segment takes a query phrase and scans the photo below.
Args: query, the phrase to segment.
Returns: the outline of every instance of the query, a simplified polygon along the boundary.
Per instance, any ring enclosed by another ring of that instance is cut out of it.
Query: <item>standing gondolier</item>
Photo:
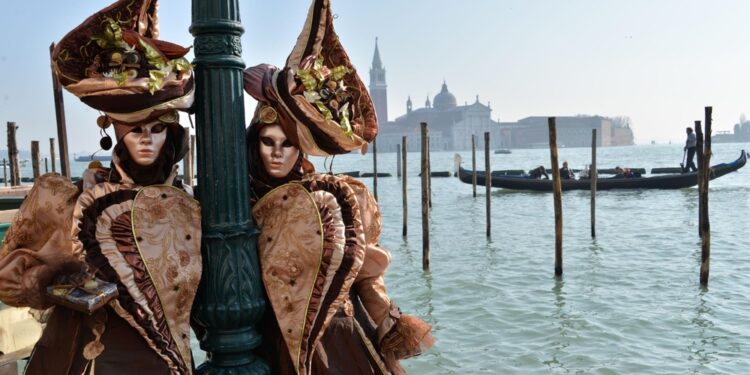
[[[683,174],[690,171],[694,171],[698,170],[693,160],[695,156],[696,148],[697,141],[696,136],[691,127],[687,127],[686,130],[687,136],[686,143],[684,149],[686,151],[687,155],[683,169]]]

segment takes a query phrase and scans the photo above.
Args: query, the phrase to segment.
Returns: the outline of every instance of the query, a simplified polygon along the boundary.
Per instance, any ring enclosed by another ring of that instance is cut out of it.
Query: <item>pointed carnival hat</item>
[[[378,129],[376,112],[371,98],[334,31],[330,0],[313,0],[302,31],[283,69],[264,64],[249,68],[244,73],[244,89],[259,102],[253,119],[254,123],[279,123],[291,141],[306,154],[320,156],[346,153],[358,149],[366,150],[366,145],[376,137]]]
[[[103,130],[113,122],[118,141],[135,126],[156,120],[171,126],[170,130],[178,132],[178,137],[183,138],[188,135],[180,125],[177,110],[188,110],[193,103],[194,85],[192,66],[184,57],[190,49],[158,39],[159,32],[157,11],[158,5],[157,0],[120,0],[91,16],[61,39],[53,51],[52,60],[53,68],[61,85],[87,105],[104,113],[96,122]]]

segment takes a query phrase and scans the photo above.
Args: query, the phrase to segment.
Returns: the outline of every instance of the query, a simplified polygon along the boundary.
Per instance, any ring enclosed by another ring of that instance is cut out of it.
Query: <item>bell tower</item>
[[[378,45],[378,40],[376,37],[374,54],[372,64],[370,71],[370,78],[369,91],[373,101],[378,119],[379,125],[385,124],[388,120],[387,91],[386,76],[386,72],[381,60]]]

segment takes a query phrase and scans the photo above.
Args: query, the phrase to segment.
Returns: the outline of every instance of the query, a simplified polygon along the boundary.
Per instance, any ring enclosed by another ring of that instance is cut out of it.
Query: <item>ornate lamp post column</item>
[[[244,31],[240,21],[238,0],[193,0],[191,32],[195,38],[197,142],[198,146],[198,190],[203,216],[203,273],[198,295],[193,307],[193,319],[206,329],[199,337],[201,348],[208,352],[208,360],[198,368],[198,374],[265,374],[269,372],[267,365],[251,352],[261,344],[261,337],[255,327],[266,305],[263,294],[256,250],[256,230],[250,214],[244,133],[243,75],[244,63],[241,57],[240,37]]]

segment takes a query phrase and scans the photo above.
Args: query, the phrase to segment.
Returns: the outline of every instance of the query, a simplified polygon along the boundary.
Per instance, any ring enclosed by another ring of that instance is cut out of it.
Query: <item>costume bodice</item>
[[[102,182],[80,192],[67,178],[53,173],[39,178],[21,207],[6,235],[0,255],[0,298],[10,304],[43,308],[50,307],[43,294],[53,276],[60,273],[61,264],[81,262],[100,279],[116,284],[120,296],[109,302],[109,307],[131,325],[169,366],[173,373],[190,373],[192,366],[189,342],[189,309],[197,290],[202,266],[200,252],[200,208],[198,202],[184,192],[171,186],[159,185],[145,187],[129,184]],[[86,345],[83,355],[88,359],[94,359],[104,348],[96,344]],[[103,322],[93,329],[107,329]]]

